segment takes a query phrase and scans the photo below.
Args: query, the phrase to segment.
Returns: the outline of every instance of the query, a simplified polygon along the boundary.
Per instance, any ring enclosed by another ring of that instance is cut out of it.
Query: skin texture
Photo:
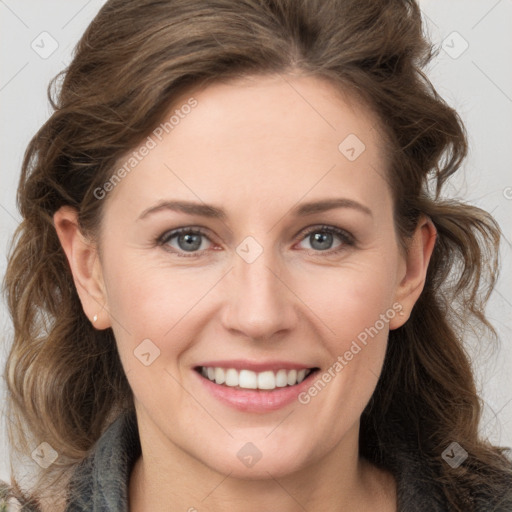
[[[54,216],[55,227],[68,258],[84,311],[98,329],[113,328],[123,365],[134,394],[143,454],[132,474],[130,484],[130,510],[168,510],[171,503],[176,510],[223,511],[242,504],[246,511],[277,510],[396,510],[395,479],[358,457],[359,419],[376,386],[385,355],[388,331],[402,326],[421,292],[435,239],[435,228],[427,218],[420,221],[407,255],[401,251],[394,227],[392,197],[385,177],[386,165],[377,119],[357,101],[346,101],[332,85],[318,78],[299,76],[266,76],[213,85],[193,92],[197,104],[107,196],[99,239],[100,249],[78,231],[75,211],[63,206]],[[238,411],[210,396],[193,369],[200,362],[225,359],[286,360],[327,371],[361,333],[394,307],[398,304],[404,315],[395,314],[309,404],[294,403],[264,414]],[[226,210],[226,219],[220,220],[163,209],[138,220],[141,213],[162,201],[172,199],[211,204]],[[196,257],[180,257],[175,253],[188,254],[176,236],[163,246],[154,242],[160,235],[180,227],[200,227],[206,232]],[[356,201],[371,210],[369,215],[349,206],[295,218],[289,212],[300,203],[337,197]],[[352,234],[354,244],[334,236],[326,250],[305,233],[307,227],[335,226]],[[350,134],[356,134],[367,148],[352,162],[337,147]],[[159,348],[161,354],[147,367],[133,353],[145,338]],[[250,235],[264,251],[250,264],[240,256],[236,249]],[[255,465],[246,468],[236,454],[249,441],[263,454]]]

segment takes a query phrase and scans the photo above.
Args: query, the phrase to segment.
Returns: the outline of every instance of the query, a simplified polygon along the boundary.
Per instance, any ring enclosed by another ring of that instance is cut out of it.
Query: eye
[[[166,232],[156,240],[157,245],[161,246],[166,250],[180,257],[196,257],[200,256],[202,252],[207,250],[211,246],[203,243],[205,239],[211,243],[210,239],[205,231],[201,229],[192,227],[183,227],[170,231]],[[355,246],[355,239],[351,234],[337,227],[324,225],[322,226],[315,226],[301,233],[300,241],[309,240],[311,248],[315,253],[323,252],[329,254],[334,254],[343,250],[348,246]],[[332,245],[335,238],[339,238],[340,242],[336,248],[332,249]]]
[[[308,240],[312,249],[316,252],[327,252],[331,254],[339,252],[349,246],[353,246],[355,243],[354,237],[344,230],[331,226],[316,226],[302,233],[302,240]],[[331,248],[334,238],[337,238],[342,242],[334,249]]]
[[[169,250],[179,256],[184,257],[197,256],[197,253],[207,249],[203,245],[203,241],[202,237],[209,240],[206,234],[203,230],[195,228],[180,228],[178,229],[164,233],[157,241],[158,245],[164,246],[165,250]],[[177,247],[171,243],[173,242],[177,243]]]

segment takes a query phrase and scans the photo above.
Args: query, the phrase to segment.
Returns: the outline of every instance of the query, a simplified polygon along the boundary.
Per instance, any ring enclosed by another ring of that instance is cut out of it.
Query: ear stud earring
[[[95,314],[93,318],[93,322],[96,322],[98,318],[97,314]]]

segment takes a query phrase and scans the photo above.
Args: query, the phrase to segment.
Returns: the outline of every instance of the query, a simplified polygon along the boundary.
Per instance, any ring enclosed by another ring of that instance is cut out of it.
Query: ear
[[[109,315],[105,307],[107,298],[101,270],[101,265],[95,244],[83,236],[78,224],[78,212],[70,206],[63,206],[53,215],[54,226],[63,249],[69,263],[76,289],[86,315],[96,329],[104,329],[111,326]]]
[[[402,326],[408,319],[414,306],[424,288],[429,263],[434,248],[437,235],[437,231],[431,219],[427,217],[421,217],[414,233],[406,254],[402,272],[401,279],[395,291],[395,302],[400,304],[402,308],[399,315],[390,320],[390,330],[395,329]]]

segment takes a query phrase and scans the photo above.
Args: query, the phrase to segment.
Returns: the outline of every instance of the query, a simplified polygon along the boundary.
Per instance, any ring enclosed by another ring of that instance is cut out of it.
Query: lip
[[[273,371],[277,371],[281,369],[291,370],[295,369],[299,370],[304,369],[308,369],[316,367],[315,365],[305,365],[300,363],[296,363],[288,361],[276,361],[258,362],[247,360],[217,360],[215,361],[208,361],[199,363],[194,367],[218,367],[226,369],[232,368],[239,371],[245,369],[257,372],[261,372],[270,370]]]
[[[222,403],[242,412],[261,413],[268,413],[283,408],[297,400],[299,394],[306,390],[311,384],[313,378],[317,375],[319,370],[310,373],[300,384],[275,389],[270,391],[235,388],[217,384],[204,377],[197,371],[193,369],[193,372],[209,395]],[[240,368],[232,365],[234,361],[230,361],[228,366],[222,365],[220,361],[216,361],[215,366],[229,368],[242,369],[263,368],[261,369],[252,371],[263,371],[271,369],[267,363],[255,364],[251,367],[245,364]],[[311,366],[307,367],[303,365],[292,365],[291,367],[281,366],[277,366],[273,369],[301,369],[312,368]],[[212,363],[199,365],[202,366],[214,366]]]

